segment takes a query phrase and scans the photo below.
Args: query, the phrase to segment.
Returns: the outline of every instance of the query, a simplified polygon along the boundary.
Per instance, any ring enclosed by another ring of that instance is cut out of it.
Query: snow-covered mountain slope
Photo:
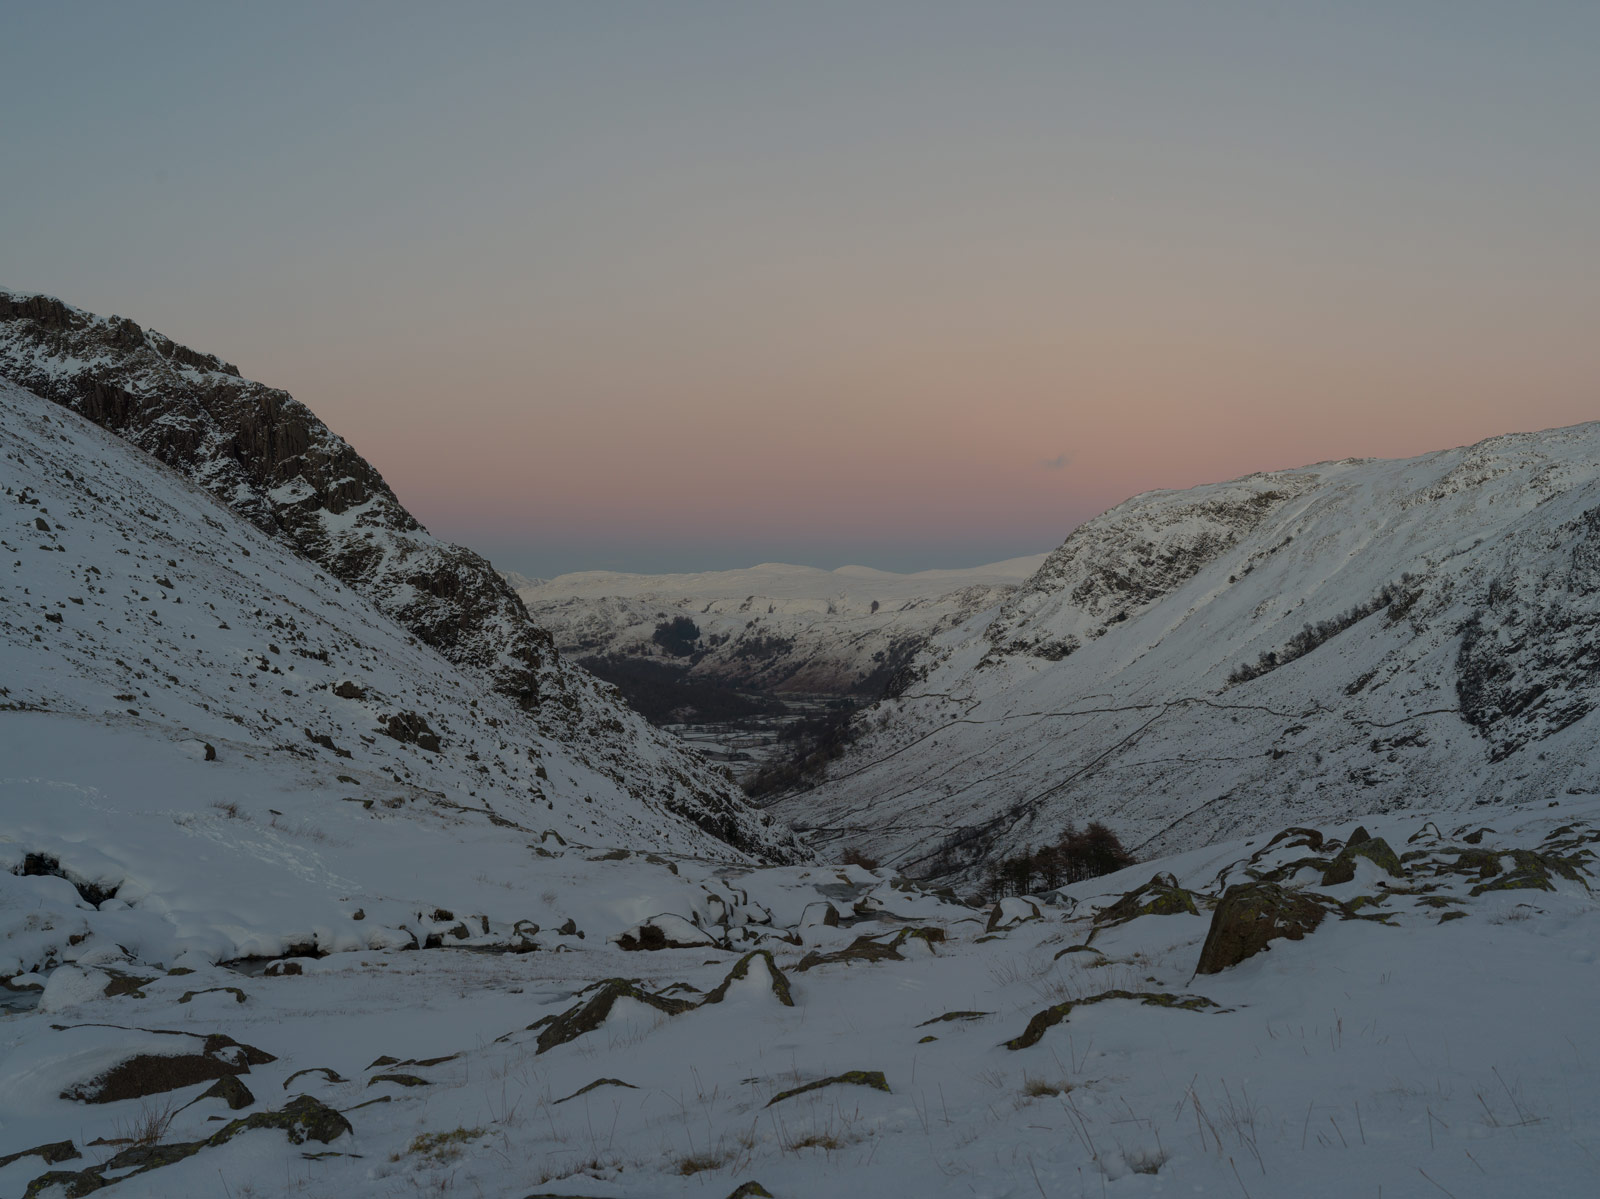
[[[1491,829],[1417,811],[1373,820],[1364,841],[1353,828],[1297,829],[1211,847],[987,910],[967,908],[858,868],[714,868],[703,862],[598,855],[549,842],[536,858],[519,837],[472,842],[471,878],[459,859],[345,855],[345,880],[308,878],[300,887],[367,910],[331,931],[329,956],[289,958],[247,973],[214,965],[198,950],[175,962],[149,922],[158,900],[205,920],[208,870],[92,907],[58,877],[0,875],[5,901],[62,943],[60,968],[9,982],[39,1010],[0,1017],[0,1195],[49,1199],[104,1190],[120,1199],[231,1195],[366,1199],[435,1194],[602,1199],[852,1196],[986,1197],[1208,1195],[1337,1199],[1355,1195],[1588,1198],[1600,1149],[1600,1026],[1592,1016],[1600,911],[1591,889],[1600,800],[1496,810]],[[254,866],[208,915],[248,919],[304,900],[259,884],[316,856],[305,848],[268,863],[266,828],[198,817],[173,827],[199,865],[250,846]],[[36,812],[108,859],[124,852],[120,824],[73,821],[87,795]],[[410,953],[358,941],[377,913],[443,940]],[[548,951],[491,953],[520,937],[504,925],[517,910],[572,924],[528,936]],[[453,914],[414,910],[431,886],[451,887]],[[168,772],[186,797],[193,779]]]
[[[8,790],[0,820],[25,820],[26,794],[74,796],[105,792],[108,779],[137,774],[152,797],[168,786],[167,771],[200,778],[219,803],[253,794],[291,825],[322,826],[326,810],[352,815],[358,824],[465,818],[531,834],[548,829],[585,841],[742,856],[672,810],[681,753],[661,737],[641,738],[640,757],[656,752],[660,790],[644,791],[576,754],[563,739],[537,731],[513,701],[399,628],[363,598],[144,454],[60,407],[0,381],[0,708],[0,773]],[[151,820],[171,834],[167,815],[109,800],[86,804],[106,819]],[[61,846],[28,844],[24,828],[0,826],[0,839],[71,860]]]
[[[1342,818],[1424,802],[1465,809],[1600,790],[1600,656],[1600,423],[1500,438],[1407,461],[1340,461],[1177,492],[1146,493],[1079,527],[987,624],[970,623],[938,640],[917,662],[909,689],[860,718],[862,736],[819,787],[780,804],[786,817],[817,827],[821,843],[855,843],[915,874],[969,871],[978,858],[1053,841],[1069,821],[1104,820],[1144,855],[1202,844],[1274,823]]]
[[[547,633],[532,622],[515,594],[480,555],[434,538],[408,513],[375,470],[288,393],[240,378],[236,368],[119,317],[101,318],[47,297],[0,291],[0,375],[105,428],[184,475],[271,538],[351,589],[463,671],[467,695],[483,690],[469,680],[480,679],[512,702],[500,719],[512,744],[529,737],[546,746],[560,745],[586,773],[606,776],[608,790],[654,801],[743,850],[777,861],[792,857],[797,847],[754,817],[731,781],[677,741],[654,730],[625,706],[612,690],[560,659]]]
[[[690,675],[765,692],[858,695],[874,698],[926,640],[1001,602],[1039,567],[1044,554],[975,568],[898,574],[853,565],[833,570],[772,563],[741,570],[672,575],[579,572],[519,585],[518,592],[534,619],[550,631],[564,654],[584,656],[653,657],[686,663]],[[698,643],[675,654],[653,640],[660,623],[687,617],[699,630]]]

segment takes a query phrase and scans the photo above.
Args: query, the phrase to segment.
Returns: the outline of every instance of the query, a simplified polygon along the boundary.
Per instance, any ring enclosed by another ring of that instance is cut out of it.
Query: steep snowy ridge
[[[1341,461],[1177,492],[1143,494],[1077,529],[985,627],[969,624],[937,640],[915,664],[910,688],[861,717],[862,736],[819,788],[784,800],[779,809],[826,843],[858,844],[914,872],[963,874],[987,856],[1053,840],[1069,822],[1103,819],[1146,853],[1185,848],[1272,823],[1332,819],[1408,806],[1425,796],[1453,807],[1534,801],[1600,788],[1594,709],[1600,702],[1600,574],[1600,424],[1508,436],[1407,461]]]
[[[561,661],[547,633],[532,622],[514,592],[479,554],[435,539],[407,512],[375,469],[288,393],[240,378],[238,369],[119,317],[100,318],[45,296],[0,291],[0,375],[79,414],[181,472],[250,522],[371,601],[378,609],[465,671],[483,678],[521,710],[509,718],[548,741],[561,743],[590,770],[639,795],[664,796],[669,809],[741,849],[782,860],[798,852],[793,840],[761,823],[729,780],[675,740],[654,730],[587,674]]]
[[[574,655],[665,657],[653,638],[658,623],[684,616],[695,623],[702,634],[688,669],[690,676],[777,693],[859,694],[875,699],[889,680],[927,640],[1002,602],[1039,566],[1042,555],[973,568],[899,574],[855,566],[833,570],[774,563],[738,570],[672,575],[579,572],[519,585],[518,593],[534,618],[551,632],[563,653]]]
[[[159,789],[162,769],[191,773],[197,757],[219,801],[252,789],[239,777],[257,771],[300,780],[324,815],[297,815],[313,822],[355,814],[359,826],[421,808],[535,834],[551,829],[570,839],[739,857],[722,842],[669,811],[670,792],[638,793],[593,768],[559,739],[531,729],[514,703],[393,624],[369,602],[142,454],[59,407],[0,381],[0,549],[8,558],[0,575],[0,680],[8,818],[20,813],[30,778],[71,787],[85,771],[101,786],[132,760],[148,761]],[[39,850],[15,829],[3,828],[0,837],[23,849]]]

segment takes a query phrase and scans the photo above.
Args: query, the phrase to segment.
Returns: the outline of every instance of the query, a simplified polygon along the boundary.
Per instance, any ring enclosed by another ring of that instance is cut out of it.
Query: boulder
[[[1038,903],[1023,897],[1006,897],[1001,899],[994,905],[989,914],[985,931],[992,932],[1013,927],[1027,920],[1043,918]]]
[[[225,1035],[214,1034],[206,1038],[200,1052],[176,1052],[172,1054],[140,1054],[130,1057],[93,1079],[75,1084],[60,1093],[63,1099],[99,1104],[169,1092],[198,1083],[249,1072],[250,1066],[269,1063],[276,1060],[273,1056],[251,1046],[239,1044]]]
[[[715,939],[688,920],[675,914],[663,913],[630,928],[619,936],[616,943],[621,950],[632,951],[715,947],[717,943]]]
[[[1157,874],[1147,883],[1125,894],[1113,904],[1095,913],[1095,924],[1120,924],[1145,915],[1160,915],[1199,914],[1199,908],[1193,893],[1179,886],[1175,877],[1170,874]]]
[[[1404,867],[1395,851],[1381,838],[1365,837],[1359,841],[1353,839],[1333,860],[1324,873],[1321,885],[1334,886],[1354,879],[1357,858],[1368,860],[1393,877],[1402,878],[1405,874]]]
[[[753,971],[764,970],[767,990],[784,1006],[794,1006],[787,977],[777,965],[769,950],[755,950],[743,956],[733,967],[721,983],[706,995],[700,1006],[724,1002],[733,986],[753,977]],[[756,960],[760,959],[760,967],[756,966]]]
[[[1224,893],[1214,913],[1196,970],[1196,974],[1215,974],[1265,949],[1271,940],[1282,938],[1299,940],[1318,927],[1327,912],[1322,905],[1304,893],[1287,889],[1275,883],[1256,882],[1231,886]]]

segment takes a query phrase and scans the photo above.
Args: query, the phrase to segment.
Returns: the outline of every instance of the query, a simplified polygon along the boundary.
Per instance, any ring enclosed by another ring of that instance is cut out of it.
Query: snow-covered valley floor
[[[69,1145],[0,1166],[0,1196],[81,1194],[108,1183],[119,1198],[141,1196],[1099,1196],[1593,1196],[1600,1173],[1600,1030],[1595,1019],[1600,912],[1588,888],[1600,801],[1565,795],[1557,805],[1495,811],[1490,831],[1416,811],[1367,822],[1375,841],[1340,853],[1350,827],[1218,845],[989,910],[969,908],[854,867],[749,868],[457,830],[462,847],[433,866],[398,855],[385,875],[376,856],[318,877],[268,853],[273,833],[213,810],[171,820],[173,842],[201,863],[237,853],[232,914],[210,893],[219,928],[246,921],[338,951],[228,967],[192,951],[177,970],[158,947],[177,899],[87,902],[63,877],[0,873],[10,952],[58,934],[64,966],[13,978],[13,987],[45,982],[38,1010],[0,1017],[0,1159],[31,1146]],[[1261,878],[1325,913],[1315,929],[1213,973],[1195,975],[1224,888]],[[118,858],[119,825],[80,823],[80,850]],[[436,937],[438,948],[400,950],[389,935],[346,935],[373,922]],[[176,1089],[131,1094],[179,1076],[162,1061],[223,1062]],[[362,807],[342,804],[321,835],[355,842]],[[130,1095],[104,1104],[65,1097],[115,1083]],[[170,1113],[158,1150],[128,1144]],[[336,926],[310,909],[332,905],[367,918]],[[285,1129],[230,1123],[286,1109]],[[1159,873],[1173,876],[1111,912],[1109,906]],[[191,944],[207,917],[194,902],[186,913]],[[41,804],[27,826],[42,837],[52,816]],[[622,949],[652,939],[686,948]],[[805,960],[855,947],[842,961]]]

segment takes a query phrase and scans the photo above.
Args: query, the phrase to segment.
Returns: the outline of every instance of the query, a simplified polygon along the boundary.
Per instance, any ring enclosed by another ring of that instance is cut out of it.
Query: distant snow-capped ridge
[[[1336,819],[1421,803],[1466,808],[1600,791],[1600,476],[1600,424],[1512,435],[1404,461],[1348,460],[1136,497],[1077,528],[991,616],[938,637],[908,670],[906,691],[859,718],[859,739],[818,788],[783,801],[778,810],[818,829],[819,840],[852,843],[918,873],[963,872],[981,858],[1053,840],[1068,822],[1102,819],[1147,853],[1173,851],[1271,824]]]
[[[802,852],[791,835],[750,808],[732,781],[675,739],[656,731],[586,673],[562,661],[547,632],[533,623],[514,593],[481,555],[434,538],[409,514],[377,471],[288,393],[242,378],[235,367],[119,317],[97,317],[47,296],[0,291],[0,375],[118,436],[190,480],[284,548],[327,572],[456,668],[510,703],[509,737],[559,746],[614,791],[659,802],[663,810],[758,858],[782,861]],[[115,508],[116,495],[98,500]],[[19,392],[12,404],[30,402]]]
[[[1003,601],[1044,562],[1043,554],[976,567],[900,574],[854,565],[832,570],[769,562],[746,569],[657,575],[597,571],[575,572],[516,588],[533,618],[550,631],[563,653],[582,656],[658,658],[681,663],[692,676],[770,692],[879,695],[892,676],[930,638]],[[699,633],[694,645],[662,646],[654,637],[659,624],[680,618],[692,621]]]

